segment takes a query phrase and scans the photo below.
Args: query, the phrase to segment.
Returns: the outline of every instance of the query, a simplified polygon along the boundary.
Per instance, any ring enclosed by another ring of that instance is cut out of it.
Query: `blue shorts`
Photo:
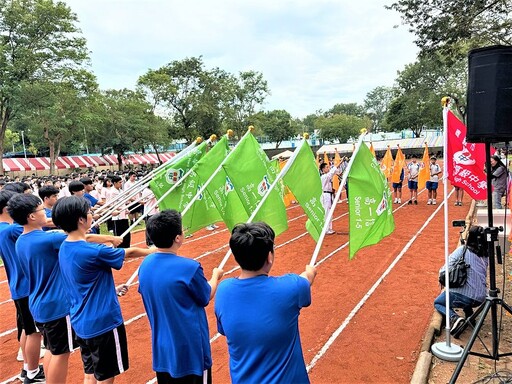
[[[398,183],[392,183],[393,190],[394,189],[401,189],[402,187],[402,182]]]
[[[430,191],[433,191],[438,189],[438,182],[434,182],[428,181],[426,183],[426,189]]]
[[[417,181],[413,181],[409,180],[408,183],[408,188],[411,190],[417,190],[418,188],[418,183]]]

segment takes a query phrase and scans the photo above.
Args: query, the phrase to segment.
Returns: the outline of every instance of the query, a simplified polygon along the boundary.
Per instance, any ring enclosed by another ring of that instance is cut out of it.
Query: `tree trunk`
[[[55,165],[56,161],[55,150],[55,146],[53,141],[48,141],[49,148],[50,168],[50,175],[54,175],[55,173]]]
[[[8,122],[9,122],[10,118],[11,111],[9,107],[6,107],[5,112],[2,117],[2,123],[0,129],[0,174],[4,174],[3,160],[5,136],[6,131]]]
[[[154,147],[155,154],[156,154],[159,165],[162,165],[163,163],[160,157],[159,153],[155,144],[153,143],[152,142],[153,149]]]
[[[118,164],[118,170],[122,172],[123,164],[122,154],[120,153],[117,154]]]

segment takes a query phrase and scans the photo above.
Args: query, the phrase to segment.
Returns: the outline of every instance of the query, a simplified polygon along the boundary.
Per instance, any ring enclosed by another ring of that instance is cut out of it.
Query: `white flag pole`
[[[301,148],[307,141],[306,133],[300,147],[296,148],[291,157],[287,162],[267,191],[259,203],[246,222],[247,223],[251,223],[269,196],[271,192],[276,186],[278,183],[286,174],[295,160]],[[222,269],[225,265],[231,254],[231,248],[226,253],[220,264],[218,268]]]
[[[352,165],[361,145],[362,145],[364,136],[366,135],[366,129],[363,129],[359,138],[356,146],[351,157],[348,165],[343,174],[341,182],[332,204],[331,208],[327,214],[325,221],[324,226],[321,232],[309,265],[314,266],[315,264],[326,233],[329,227],[330,220],[331,220],[338,201],[341,195],[343,187],[346,183]]]
[[[194,172],[194,167],[193,167],[188,171],[170,188],[152,205],[147,209],[148,214],[152,210],[180,185],[181,185],[192,172]],[[142,221],[147,215],[147,213],[141,215],[128,229],[119,236],[124,237]],[[212,135],[206,142],[208,145],[212,141],[216,140],[216,136]]]
[[[449,246],[448,241],[449,235],[448,224],[449,220],[448,211],[448,180],[447,163],[452,160],[447,158],[448,138],[448,118],[447,120],[450,99],[447,96],[442,98],[443,113],[444,143],[443,158],[444,162],[443,171],[444,217],[444,245],[445,267],[448,271],[449,259]],[[450,323],[449,308],[450,310],[449,295],[449,273],[445,273],[445,292],[446,302],[445,306],[446,310],[446,326],[445,330],[446,336],[446,342],[441,342],[433,344],[431,348],[432,353],[438,358],[449,361],[459,361],[463,354],[463,350],[460,346],[451,344]]]
[[[190,173],[194,171],[192,168],[171,188],[157,201],[157,204],[176,188],[178,184],[185,180]],[[139,266],[125,284],[125,285],[129,285],[133,282],[137,275],[140,267]],[[228,130],[226,134],[228,138],[233,134],[233,130]],[[194,197],[192,201],[197,200],[198,196],[205,189],[201,189],[199,193]],[[215,140],[215,135],[212,135],[209,140]],[[184,216],[186,212],[184,209],[180,215]],[[128,233],[128,229],[126,232],[120,237],[124,237]],[[189,203],[185,209],[189,209],[191,204]],[[251,126],[247,133],[251,132]],[[219,169],[215,170],[218,174]],[[210,177],[209,181],[214,178]],[[229,153],[225,160],[229,157]],[[135,223],[132,227],[136,225]],[[154,205],[151,209],[155,206]]]
[[[129,189],[125,190],[113,199],[102,206],[95,211],[98,213],[119,200],[132,191],[133,189],[138,187],[153,177],[156,173],[179,160],[187,154],[201,142],[202,138],[198,137],[197,139],[188,146],[176,155],[150,172],[131,186]]]
[[[181,213],[183,217],[193,205],[195,202],[201,195],[210,183],[214,178],[220,171],[225,163],[230,157],[236,147],[236,145],[226,156],[221,163],[199,190],[194,197],[184,209]],[[255,127],[251,126],[240,140],[237,146],[247,135],[251,133],[254,128]]]

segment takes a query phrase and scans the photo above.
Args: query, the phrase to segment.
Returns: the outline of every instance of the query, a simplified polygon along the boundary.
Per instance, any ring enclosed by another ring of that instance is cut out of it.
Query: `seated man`
[[[457,248],[449,257],[449,266],[453,265],[464,255],[465,262],[470,266],[467,270],[468,277],[466,283],[460,288],[450,288],[449,301],[449,312],[452,335],[457,335],[462,327],[465,319],[459,316],[453,309],[459,308],[463,310],[466,318],[470,317],[473,313],[473,307],[477,307],[483,303],[487,295],[486,280],[486,275],[488,264],[488,259],[483,238],[483,228],[479,226],[475,226],[470,229],[467,237],[466,244]],[[446,316],[446,301],[445,290],[434,300],[434,306],[436,310],[444,316]],[[444,265],[441,270],[445,269]]]

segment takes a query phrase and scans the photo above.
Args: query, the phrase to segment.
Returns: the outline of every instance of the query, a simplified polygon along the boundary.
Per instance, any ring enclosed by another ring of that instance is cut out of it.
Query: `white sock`
[[[23,363],[23,369],[26,371],[28,371],[28,364],[27,363]]]
[[[27,370],[27,376],[29,379],[33,379],[39,372],[39,367],[33,370]]]

